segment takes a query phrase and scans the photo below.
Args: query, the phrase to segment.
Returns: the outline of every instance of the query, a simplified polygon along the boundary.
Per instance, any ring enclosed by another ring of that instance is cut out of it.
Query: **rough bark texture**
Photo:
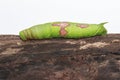
[[[99,36],[90,38],[78,39],[66,39],[60,38],[56,39],[36,40],[23,41],[19,39],[19,36],[13,35],[0,35],[0,80],[120,80],[120,34],[109,34],[105,36]]]

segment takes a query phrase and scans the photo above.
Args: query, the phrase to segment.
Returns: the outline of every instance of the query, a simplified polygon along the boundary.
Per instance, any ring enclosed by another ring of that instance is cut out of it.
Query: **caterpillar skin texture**
[[[66,22],[51,22],[53,23],[48,23],[36,25],[24,30],[23,30],[19,32],[20,38],[23,40],[36,39],[40,39],[55,38],[61,37],[68,38],[83,38],[87,37],[98,36],[107,34],[107,30],[105,29],[103,25],[107,23],[107,22],[102,23],[98,24],[90,24],[82,23]]]

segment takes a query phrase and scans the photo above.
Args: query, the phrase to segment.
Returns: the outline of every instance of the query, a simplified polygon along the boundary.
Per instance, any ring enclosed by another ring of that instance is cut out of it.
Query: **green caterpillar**
[[[20,31],[19,34],[21,39],[24,40],[35,39],[39,39],[54,38],[60,37],[69,38],[82,38],[87,37],[98,36],[107,34],[107,30],[105,29],[103,25],[107,23],[107,22],[102,23],[98,24],[90,24],[82,23],[66,22],[51,22],[53,23],[48,23],[36,25],[24,30]]]

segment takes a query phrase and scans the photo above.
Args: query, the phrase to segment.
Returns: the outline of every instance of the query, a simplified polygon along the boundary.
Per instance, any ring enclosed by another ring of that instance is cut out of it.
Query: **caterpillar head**
[[[19,34],[21,39],[23,40],[27,40],[27,39],[24,33],[24,29],[23,31],[20,31]]]

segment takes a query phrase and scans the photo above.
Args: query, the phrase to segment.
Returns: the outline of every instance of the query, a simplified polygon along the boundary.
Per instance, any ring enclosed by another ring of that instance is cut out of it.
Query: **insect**
[[[104,24],[108,23],[106,22],[98,24],[92,24],[82,23],[66,22],[50,22],[52,23],[48,23],[36,25],[24,30],[20,31],[19,33],[20,37],[22,40],[37,39],[42,39],[53,38],[57,38],[61,37],[66,38],[83,38],[87,37],[98,36],[107,34],[107,30],[105,29]]]

